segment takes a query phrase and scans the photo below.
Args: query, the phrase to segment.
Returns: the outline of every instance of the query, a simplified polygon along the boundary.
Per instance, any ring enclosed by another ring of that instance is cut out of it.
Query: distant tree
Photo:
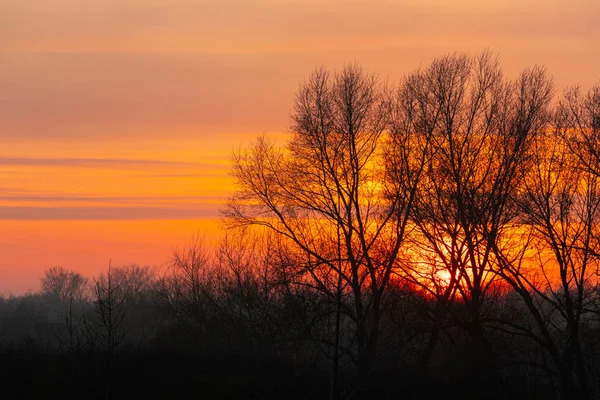
[[[79,273],[77,272],[67,270],[64,268],[57,265],[46,270],[41,280],[42,293],[54,296],[64,301],[75,300],[83,300],[88,293],[88,279]]]
[[[216,287],[215,278],[216,272],[209,248],[204,243],[203,239],[196,234],[188,246],[174,251],[172,256],[171,261],[156,283],[156,293],[160,301],[160,305],[167,313],[171,317],[183,325],[194,325],[197,330],[202,331],[207,321],[209,313],[209,305],[213,300],[213,288]]]
[[[144,300],[144,297],[149,295],[154,286],[156,278],[156,272],[154,268],[147,266],[140,266],[136,264],[133,264],[111,269],[115,279],[121,281],[127,292],[129,301],[140,301]]]
[[[244,230],[226,233],[216,253],[219,273],[216,280],[215,297],[219,311],[236,336],[243,336],[245,345],[256,355],[258,361],[271,355],[276,351],[276,344],[283,342],[285,338],[295,334],[292,326],[286,325],[282,322],[284,289],[280,277],[280,268],[276,244],[268,235],[258,235]]]
[[[125,276],[116,276],[110,263],[106,273],[102,273],[99,278],[94,280],[94,284],[92,300],[92,311],[96,317],[94,320],[87,320],[92,336],[92,342],[108,355],[108,364],[115,353],[121,345],[127,333],[124,321],[127,312],[128,300],[130,295],[129,288],[126,284]]]
[[[60,326],[55,326],[55,336],[61,348],[64,350],[72,352],[80,350],[83,342],[83,334],[84,310],[86,306],[86,301],[90,294],[90,288],[88,279],[79,273],[67,270],[59,266],[55,266],[45,271],[41,280],[42,294],[51,296],[61,302],[56,310],[64,321],[64,329]]]

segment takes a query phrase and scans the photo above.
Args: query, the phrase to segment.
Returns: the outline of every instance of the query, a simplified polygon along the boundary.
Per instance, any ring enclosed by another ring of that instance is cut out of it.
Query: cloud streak
[[[141,204],[148,203],[175,203],[182,202],[186,203],[193,202],[208,202],[221,200],[222,196],[131,196],[114,196],[110,197],[106,196],[63,195],[41,195],[37,194],[25,195],[4,195],[0,194],[0,201],[31,202],[79,202],[83,203],[88,202],[104,202],[112,204],[125,203]]]
[[[87,221],[110,220],[118,221],[141,220],[164,220],[193,219],[215,218],[220,215],[214,206],[204,206],[200,205],[196,207],[189,207],[184,208],[180,207],[24,207],[18,206],[0,207],[0,220],[38,221],[43,220],[76,220]]]
[[[95,168],[104,169],[108,168],[125,169],[150,168],[183,168],[206,169],[224,169],[226,166],[210,163],[185,162],[161,160],[139,159],[99,158],[34,158],[18,157],[0,156],[0,166],[35,167],[82,168]]]

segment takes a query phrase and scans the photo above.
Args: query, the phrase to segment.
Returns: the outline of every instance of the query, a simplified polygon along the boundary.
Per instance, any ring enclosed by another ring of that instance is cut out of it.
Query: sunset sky
[[[215,243],[218,233],[219,206],[234,186],[228,175],[230,153],[262,133],[284,140],[293,97],[299,82],[317,66],[338,68],[350,60],[393,80],[446,52],[491,50],[500,56],[507,76],[514,76],[524,67],[543,63],[554,78],[558,90],[577,82],[587,89],[600,79],[600,2],[596,0],[509,0],[503,1],[363,0],[359,1],[267,0],[0,0],[0,293],[37,291],[42,271],[56,264],[92,276],[107,266],[110,259],[113,264],[164,265],[174,248],[186,245],[197,231]]]

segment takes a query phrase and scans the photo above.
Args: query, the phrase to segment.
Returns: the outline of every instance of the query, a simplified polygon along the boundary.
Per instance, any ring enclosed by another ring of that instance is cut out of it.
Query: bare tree
[[[584,94],[579,86],[570,87],[565,93],[558,106],[557,125],[560,135],[565,141],[570,151],[578,158],[580,165],[596,175],[600,175],[600,84],[598,84]]]
[[[337,304],[335,336],[339,336],[341,312],[353,321],[353,343],[359,380],[366,379],[376,364],[380,334],[380,320],[387,287],[406,233],[410,205],[414,199],[415,176],[409,182],[408,191],[397,191],[384,156],[389,139],[390,104],[381,85],[375,76],[369,75],[356,65],[350,65],[333,75],[323,68],[316,71],[301,86],[296,97],[292,118],[292,138],[285,149],[278,148],[261,137],[251,149],[235,153],[233,171],[238,189],[223,211],[231,226],[261,226],[280,236],[291,250],[293,263],[288,266],[288,275],[295,284],[310,287]],[[407,167],[399,161],[394,167],[398,170]]]
[[[514,329],[531,337],[549,354],[561,383],[563,399],[586,399],[593,398],[591,363],[592,359],[588,358],[590,343],[584,340],[585,332],[590,330],[590,323],[599,300],[596,289],[600,250],[599,234],[600,212],[600,177],[595,169],[593,147],[585,147],[585,142],[591,145],[592,127],[583,128],[572,113],[577,96],[571,89],[558,107],[553,128],[538,137],[532,156],[531,170],[525,175],[516,199],[522,210],[521,236],[526,237],[518,247],[504,246],[502,252],[497,248],[500,272],[505,280],[521,295],[535,322],[535,329],[526,329],[512,325]]]
[[[76,272],[67,270],[59,266],[55,266],[45,271],[41,281],[42,293],[53,297],[60,301],[59,308],[64,320],[64,330],[61,325],[55,332],[56,338],[63,349],[70,352],[80,351],[83,343],[83,336],[84,332],[83,327],[86,302],[90,292],[90,288],[88,283],[88,279]]]
[[[212,297],[212,289],[216,284],[214,280],[216,271],[208,248],[204,243],[202,238],[196,235],[187,247],[175,250],[167,269],[157,283],[157,294],[161,300],[161,304],[171,316],[182,324],[194,323],[197,329],[202,330],[206,324],[209,311],[207,307]]]
[[[132,264],[112,269],[114,270],[112,272],[116,280],[124,282],[122,283],[127,289],[130,301],[141,301],[144,297],[150,293],[154,285],[156,277],[156,273],[155,269],[149,266],[140,266],[136,264]]]
[[[218,286],[214,291],[219,313],[226,321],[235,337],[242,337],[245,347],[252,351],[258,363],[275,352],[277,345],[293,334],[293,328],[283,324],[282,314],[284,290],[280,278],[280,269],[275,240],[267,234],[258,235],[245,229],[227,233],[223,239],[217,252]]]
[[[83,276],[79,273],[73,271],[69,271],[62,267],[58,266],[54,266],[44,272],[44,275],[41,280],[42,293],[55,296],[61,300],[66,301],[71,299],[76,300],[82,300],[86,296],[88,287],[88,279]]]
[[[109,363],[115,353],[121,345],[127,333],[123,323],[127,312],[127,303],[129,295],[129,289],[126,285],[124,277],[115,276],[113,269],[109,262],[108,271],[100,275],[100,277],[94,281],[94,288],[92,310],[97,317],[95,322],[92,327],[94,337],[98,339],[100,348],[107,353]]]
[[[455,297],[465,306],[464,312],[450,314],[456,323],[467,332],[475,359],[473,363],[479,372],[491,359],[483,328],[483,314],[497,275],[492,270],[492,250],[498,238],[510,227],[515,216],[509,201],[527,164],[530,147],[535,137],[543,130],[553,86],[541,67],[524,71],[516,81],[510,82],[504,78],[497,58],[486,52],[473,57],[466,54],[444,56],[406,79],[402,105],[405,109],[398,132],[414,132],[412,136],[429,138],[431,150],[417,192],[411,220],[417,229],[412,233],[413,261],[406,264],[405,276],[431,293],[437,301],[432,314],[433,328],[421,362],[426,365],[435,345],[443,320],[451,310],[447,304]]]

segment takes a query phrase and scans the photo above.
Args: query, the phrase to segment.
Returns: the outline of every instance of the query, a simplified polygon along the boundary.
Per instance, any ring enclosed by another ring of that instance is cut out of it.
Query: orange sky
[[[44,269],[57,264],[89,275],[98,273],[112,259],[114,264],[138,263],[160,265],[167,261],[173,248],[186,244],[197,231],[215,239],[219,204],[231,189],[228,158],[233,148],[244,144],[261,133],[278,136],[286,130],[292,99],[298,83],[318,64],[338,69],[345,61],[357,61],[384,77],[395,79],[438,55],[455,51],[480,51],[488,47],[501,56],[507,75],[515,75],[521,68],[538,63],[546,65],[559,89],[576,82],[587,88],[600,79],[600,2],[593,0],[478,1],[388,0],[320,1],[305,0],[1,0],[0,13],[0,293],[34,291]]]

